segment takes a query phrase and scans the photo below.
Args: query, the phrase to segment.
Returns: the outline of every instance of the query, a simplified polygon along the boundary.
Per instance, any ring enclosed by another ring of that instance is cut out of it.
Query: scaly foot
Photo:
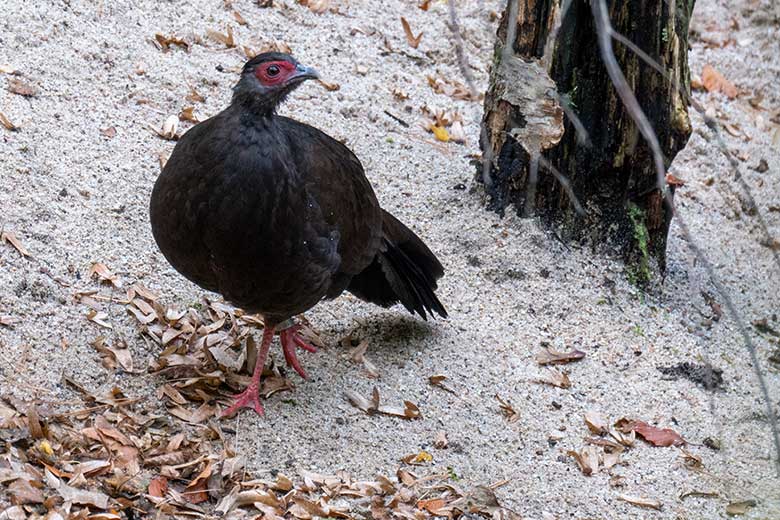
[[[231,415],[243,408],[252,408],[258,415],[263,416],[264,414],[264,409],[260,401],[258,384],[253,381],[242,393],[233,396],[234,402],[232,405],[222,412],[221,416],[226,417]]]
[[[294,325],[285,329],[280,332],[280,341],[282,345],[284,356],[288,366],[291,366],[302,378],[307,379],[306,373],[301,366],[296,354],[296,348],[301,348],[309,352],[318,352],[315,347],[303,339],[299,333],[300,325]]]
[[[251,382],[247,388],[241,393],[234,396],[234,403],[222,412],[221,416],[224,417],[231,415],[243,408],[252,408],[260,416],[264,416],[264,409],[260,401],[259,391],[260,387],[260,380],[274,334],[274,326],[264,328],[262,340],[255,365]]]

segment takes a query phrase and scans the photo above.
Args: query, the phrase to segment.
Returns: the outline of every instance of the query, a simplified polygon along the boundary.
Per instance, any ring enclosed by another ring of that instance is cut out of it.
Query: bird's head
[[[275,52],[269,52],[257,55],[245,64],[239,81],[234,88],[234,102],[238,101],[268,112],[272,112],[285,99],[287,95],[304,81],[308,79],[319,79],[316,69],[299,64],[291,55]]]

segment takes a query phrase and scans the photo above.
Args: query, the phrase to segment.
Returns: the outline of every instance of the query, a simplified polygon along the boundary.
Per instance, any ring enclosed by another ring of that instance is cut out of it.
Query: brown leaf
[[[206,466],[186,487],[183,493],[184,498],[190,503],[195,504],[208,500],[208,491],[207,493],[208,480],[212,472],[212,466],[210,460]]]
[[[248,25],[248,23],[244,18],[237,10],[232,10],[232,15],[236,21],[240,25],[244,26]]]
[[[418,8],[419,8],[424,11],[428,11],[431,1],[432,0],[423,0],[418,4]]]
[[[637,506],[648,508],[651,508],[657,510],[661,510],[662,506],[661,502],[657,500],[623,494],[619,494],[617,497],[622,500]]]
[[[211,39],[218,42],[222,43],[228,48],[232,48],[236,46],[236,45],[232,29],[232,27],[228,25],[226,34],[220,32],[212,30],[207,30],[207,36]]]
[[[168,490],[168,479],[164,476],[157,476],[150,481],[148,487],[148,494],[155,497],[164,497]]]
[[[571,387],[571,382],[567,373],[558,370],[554,368],[548,368],[544,376],[538,380],[538,382],[566,389]]]
[[[24,247],[14,233],[5,231],[0,234],[0,241],[10,243],[22,256],[26,257],[30,257],[32,256],[28,250]]]
[[[174,36],[165,36],[160,33],[155,33],[155,40],[158,46],[163,52],[167,52],[170,48],[171,45],[175,45],[187,50],[189,49],[189,44],[182,38]]]
[[[687,443],[678,433],[670,429],[661,429],[650,425],[642,421],[633,421],[632,429],[646,441],[655,446],[665,447],[672,446],[681,446]]]
[[[584,419],[587,426],[592,433],[599,435],[604,435],[608,432],[609,426],[606,419],[600,413],[589,411],[584,414]]]
[[[9,485],[8,484],[7,490],[11,498],[12,503],[20,504],[44,503],[44,497],[42,491],[31,483],[31,481],[26,478],[18,478]]]
[[[515,410],[512,406],[510,402],[504,400],[497,394],[495,394],[495,399],[499,402],[501,411],[503,415],[507,418],[508,422],[512,423],[516,422],[520,419],[520,415]]]
[[[199,119],[194,115],[194,106],[189,106],[191,107],[186,107],[182,109],[178,116],[181,121],[190,121],[195,123],[199,123]]]
[[[165,139],[170,140],[177,140],[179,136],[178,136],[177,132],[178,128],[178,119],[177,115],[170,115],[164,121],[161,130],[154,127],[150,127],[157,135]]]
[[[456,394],[455,390],[454,390],[444,383],[447,379],[447,377],[443,375],[434,375],[429,377],[429,383],[434,386],[438,387],[452,394]]]
[[[540,365],[545,365],[564,364],[583,359],[586,356],[584,352],[577,350],[573,350],[569,352],[560,352],[555,350],[549,346],[545,346],[543,351],[536,355],[536,362]]]
[[[320,14],[326,11],[330,6],[330,0],[298,0],[298,3],[309,8],[313,13]]]
[[[1,111],[0,114],[0,124],[5,128],[10,131],[14,131],[18,130],[18,127],[11,122]]]
[[[7,82],[7,89],[12,93],[26,97],[35,97],[38,93],[38,88],[18,78],[9,78]]]
[[[369,378],[380,378],[380,373],[376,367],[365,355],[365,353],[369,344],[367,340],[364,340],[348,354],[353,363],[364,365],[363,366]]]
[[[190,90],[188,94],[187,94],[185,98],[187,101],[194,102],[204,103],[206,100],[206,98],[197,92],[195,88],[190,86]]]
[[[328,91],[336,91],[340,90],[340,85],[336,83],[329,83],[322,79],[318,79],[317,82],[321,85]]]
[[[731,516],[744,515],[749,508],[756,506],[756,501],[751,499],[747,500],[739,501],[729,503],[726,508],[726,513]]]
[[[701,79],[704,86],[709,92],[721,92],[731,99],[736,98],[738,94],[737,88],[720,73],[711,66],[712,65],[706,64],[702,70]]]
[[[443,499],[437,498],[438,499],[419,500],[416,504],[418,508],[425,510],[432,514],[437,516],[441,515],[443,516],[447,516],[447,514],[439,511],[446,505]]]
[[[578,452],[569,449],[566,453],[575,459],[581,470],[586,476],[590,476],[598,472],[599,468],[599,452],[595,446],[587,446]]]
[[[106,312],[99,312],[93,309],[91,309],[87,314],[87,319],[105,328],[112,329],[113,327],[108,320],[109,318]]]
[[[421,32],[415,37],[407,20],[403,17],[401,17],[401,21],[404,32],[408,43],[412,48],[417,49],[424,33]]]
[[[121,288],[122,284],[117,275],[112,272],[105,264],[98,262],[94,262],[89,271],[90,278],[97,277],[101,282],[108,283],[117,288]]]
[[[45,472],[47,484],[58,492],[64,501],[84,505],[91,505],[97,508],[104,510],[108,508],[109,496],[101,492],[91,491],[79,489],[68,485],[61,481],[49,471],[47,469]]]
[[[109,127],[104,129],[100,129],[100,133],[104,136],[110,139],[115,137],[117,132],[115,126]]]

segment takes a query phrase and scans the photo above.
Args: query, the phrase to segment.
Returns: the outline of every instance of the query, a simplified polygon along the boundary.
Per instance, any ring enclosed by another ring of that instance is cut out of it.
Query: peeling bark
[[[538,213],[546,222],[555,226],[562,237],[616,250],[634,267],[639,281],[648,281],[651,258],[664,270],[666,242],[671,217],[658,187],[651,152],[620,101],[601,61],[589,4],[584,0],[573,0],[554,41],[547,42],[560,10],[557,0],[518,0],[517,34],[508,59],[538,73],[532,79],[526,74],[513,84],[506,81],[507,64],[503,63],[501,50],[507,35],[509,2],[500,25],[490,85],[485,101],[483,154],[492,158],[486,189],[490,208],[502,214],[510,204],[521,214]],[[641,0],[622,2],[612,0],[607,3],[613,27],[652,57],[674,78],[673,85],[619,42],[615,43],[616,57],[659,138],[668,165],[686,143],[691,132],[687,109],[690,78],[687,57],[687,33],[694,0]],[[536,183],[530,174],[533,155],[539,153],[570,181],[573,191],[585,209],[586,215],[577,215],[566,191],[549,170],[540,166]],[[552,139],[559,128],[554,116],[557,96],[544,94],[548,85],[556,85],[558,94],[580,120],[591,142],[583,143],[569,117],[563,117],[563,135]],[[677,87],[682,84],[685,96],[680,94]]]

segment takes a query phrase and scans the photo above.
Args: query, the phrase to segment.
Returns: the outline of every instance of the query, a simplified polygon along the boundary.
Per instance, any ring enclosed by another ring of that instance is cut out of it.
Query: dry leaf
[[[667,185],[678,187],[684,186],[685,185],[685,181],[667,172],[666,177],[666,181]]]
[[[87,315],[87,319],[101,326],[110,329],[114,328],[109,322],[107,313],[103,312],[99,312],[91,308]]]
[[[329,8],[330,4],[330,0],[297,0],[300,4],[308,7],[311,11],[315,13],[320,14],[324,12]]]
[[[424,11],[428,11],[431,1],[432,0],[422,0],[418,5],[419,8]]]
[[[186,501],[193,504],[197,504],[208,500],[208,494],[207,490],[208,486],[208,480],[211,475],[212,469],[211,461],[209,461],[206,466],[186,487],[183,493],[183,495]]]
[[[182,109],[178,116],[181,121],[190,121],[198,124],[199,120],[194,114],[194,107],[190,107],[186,107]]]
[[[1,111],[0,114],[0,124],[5,128],[10,131],[14,131],[18,130],[18,127],[11,122]]]
[[[23,246],[14,233],[5,231],[0,234],[0,241],[7,242],[13,246],[22,256],[26,257],[30,257],[32,256],[28,250]]]
[[[117,132],[115,127],[112,126],[107,128],[99,130],[102,135],[110,139],[114,137],[115,137]]]
[[[248,23],[244,18],[237,10],[232,10],[232,15],[236,21],[238,23],[243,26],[249,25],[248,24]]]
[[[567,373],[558,370],[554,368],[548,368],[544,376],[538,380],[538,382],[547,384],[561,388],[567,389],[571,387],[571,382]]]
[[[661,429],[650,425],[642,421],[633,421],[632,430],[634,431],[645,440],[655,446],[665,447],[672,446],[681,446],[687,443],[678,433],[670,429]]]
[[[205,97],[198,93],[194,87],[190,86],[189,93],[185,96],[186,101],[203,103],[207,100]]]
[[[606,419],[600,413],[589,411],[584,414],[584,419],[587,426],[592,433],[599,435],[604,435],[609,431],[609,426]]]
[[[747,500],[739,501],[729,503],[726,508],[726,513],[731,516],[744,515],[749,508],[756,506],[756,501],[751,499]]]
[[[415,37],[412,32],[411,28],[407,20],[403,17],[401,17],[401,21],[404,32],[408,43],[412,48],[417,49],[424,33],[421,32]]]
[[[409,99],[409,94],[397,87],[392,89],[392,95],[398,100],[405,100]]]
[[[110,269],[103,263],[95,262],[97,263],[93,263],[89,271],[89,277],[97,277],[101,282],[110,284],[117,288],[121,288],[122,284],[117,275],[110,271]]]
[[[443,142],[450,142],[450,136],[446,128],[439,126],[435,125],[431,125],[430,128],[434,135],[437,140]]]
[[[599,468],[599,452],[595,446],[587,446],[578,452],[569,449],[566,453],[575,459],[581,470],[586,476],[590,476],[598,472]]]
[[[52,473],[47,469],[45,473],[47,484],[58,492],[65,502],[69,502],[77,504],[91,505],[100,509],[108,509],[109,496],[104,493],[84,490],[73,487],[66,484],[60,480]]]
[[[317,82],[321,85],[328,91],[336,91],[340,90],[340,85],[336,83],[329,83],[322,79],[318,79]]]
[[[447,437],[446,432],[442,431],[438,431],[435,435],[433,444],[435,448],[440,449],[446,449],[448,446],[448,441]]]
[[[637,506],[655,509],[656,510],[661,510],[662,506],[661,502],[657,500],[634,496],[623,494],[621,494],[617,497],[622,500]]]
[[[15,69],[11,66],[7,64],[0,64],[0,73],[10,74],[14,74],[16,73],[16,69]]]
[[[454,121],[449,130],[449,136],[452,141],[463,145],[466,141],[465,129],[460,121]]]
[[[584,352],[577,350],[573,350],[569,352],[558,352],[549,346],[545,346],[543,351],[536,355],[536,362],[540,365],[564,364],[583,359],[586,356]]]
[[[157,476],[150,481],[148,487],[148,494],[155,497],[164,497],[168,490],[168,481],[166,477],[162,476]]]
[[[162,129],[159,130],[153,127],[152,128],[155,132],[159,136],[165,139],[172,140],[178,139],[177,131],[178,129],[178,122],[179,120],[177,115],[171,115],[166,118],[163,124]]]
[[[736,98],[738,93],[737,88],[720,73],[711,66],[708,64],[703,67],[701,78],[703,84],[707,91],[712,92],[721,92],[731,99]]]
[[[512,406],[510,402],[504,400],[497,394],[495,394],[495,399],[499,402],[501,411],[503,415],[507,418],[508,422],[513,423],[520,419],[520,415],[515,410]]]
[[[207,36],[211,39],[218,42],[222,43],[228,48],[232,48],[236,46],[234,37],[232,27],[228,25],[226,34],[220,32],[212,30],[207,30]]]
[[[380,374],[375,365],[369,361],[365,354],[366,351],[369,344],[367,340],[362,340],[349,354],[350,359],[357,364],[362,364],[369,378],[379,378]]]
[[[26,97],[35,97],[38,93],[38,88],[18,78],[9,78],[7,84],[7,89],[12,93]]]
[[[163,52],[167,52],[170,48],[171,45],[175,45],[181,47],[186,50],[190,49],[189,48],[189,44],[182,38],[174,36],[165,36],[160,33],[155,33],[155,41],[158,46]]]

